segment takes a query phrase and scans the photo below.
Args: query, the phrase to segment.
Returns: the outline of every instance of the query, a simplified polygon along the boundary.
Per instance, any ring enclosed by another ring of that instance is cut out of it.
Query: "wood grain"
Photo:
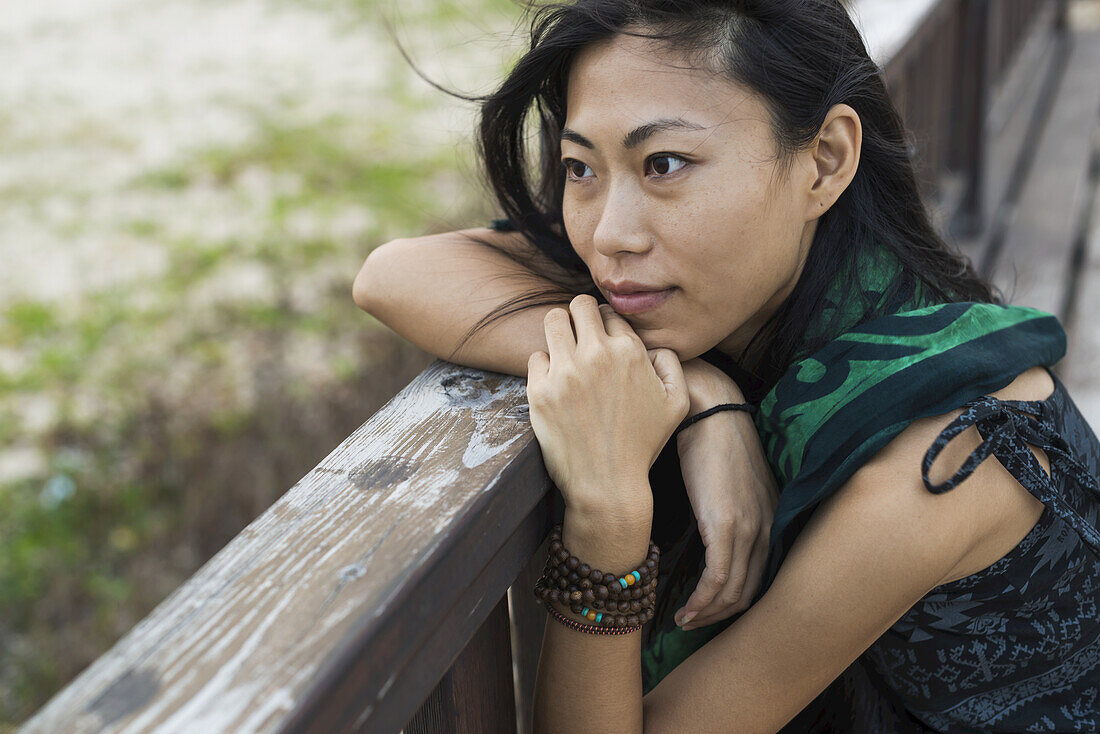
[[[258,732],[313,729],[320,692],[344,689],[346,701],[326,700],[328,718],[345,722],[350,731],[395,731],[414,711],[489,614],[543,538],[546,524],[530,517],[550,488],[527,416],[524,380],[437,361],[354,433],[112,648],[49,702],[22,730],[30,734],[94,732]],[[412,679],[402,673],[455,614],[467,623],[466,637],[435,639],[434,662]],[[390,690],[405,690],[404,718],[388,729],[371,727],[372,717],[385,708]],[[462,597],[488,567],[491,582],[473,600]],[[491,561],[506,545],[517,557],[506,563]]]

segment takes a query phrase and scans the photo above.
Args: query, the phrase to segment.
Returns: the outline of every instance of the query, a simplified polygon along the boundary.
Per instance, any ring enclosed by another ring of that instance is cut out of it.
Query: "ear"
[[[851,182],[857,170],[861,151],[862,131],[860,118],[853,108],[845,104],[837,104],[830,109],[823,123],[817,139],[810,150],[816,176],[808,192],[806,216],[807,221],[817,219],[832,206]]]

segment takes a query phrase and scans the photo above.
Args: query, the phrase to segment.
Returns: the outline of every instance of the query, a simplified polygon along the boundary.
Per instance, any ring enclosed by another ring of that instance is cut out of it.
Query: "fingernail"
[[[691,612],[683,616],[681,623],[683,625],[690,623],[692,619],[696,616],[697,612]]]

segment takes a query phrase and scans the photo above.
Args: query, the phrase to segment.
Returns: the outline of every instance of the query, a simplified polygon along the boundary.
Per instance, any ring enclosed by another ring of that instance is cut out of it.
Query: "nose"
[[[622,253],[643,253],[651,247],[650,240],[645,228],[646,217],[644,197],[642,193],[628,184],[622,184],[610,187],[606,197],[599,221],[593,234],[593,249],[606,257],[613,257]]]

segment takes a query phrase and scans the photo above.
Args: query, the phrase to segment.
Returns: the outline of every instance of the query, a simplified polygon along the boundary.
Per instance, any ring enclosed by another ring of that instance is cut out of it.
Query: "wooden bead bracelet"
[[[620,630],[631,631],[638,630],[653,618],[656,599],[657,569],[660,553],[659,547],[651,541],[647,558],[637,569],[620,576],[593,569],[568,552],[561,543],[561,523],[552,527],[549,551],[542,575],[535,583],[534,593],[555,619],[574,629],[599,634],[622,634]],[[597,624],[587,625],[569,619],[552,607],[553,602],[567,604],[572,612],[583,616]]]

